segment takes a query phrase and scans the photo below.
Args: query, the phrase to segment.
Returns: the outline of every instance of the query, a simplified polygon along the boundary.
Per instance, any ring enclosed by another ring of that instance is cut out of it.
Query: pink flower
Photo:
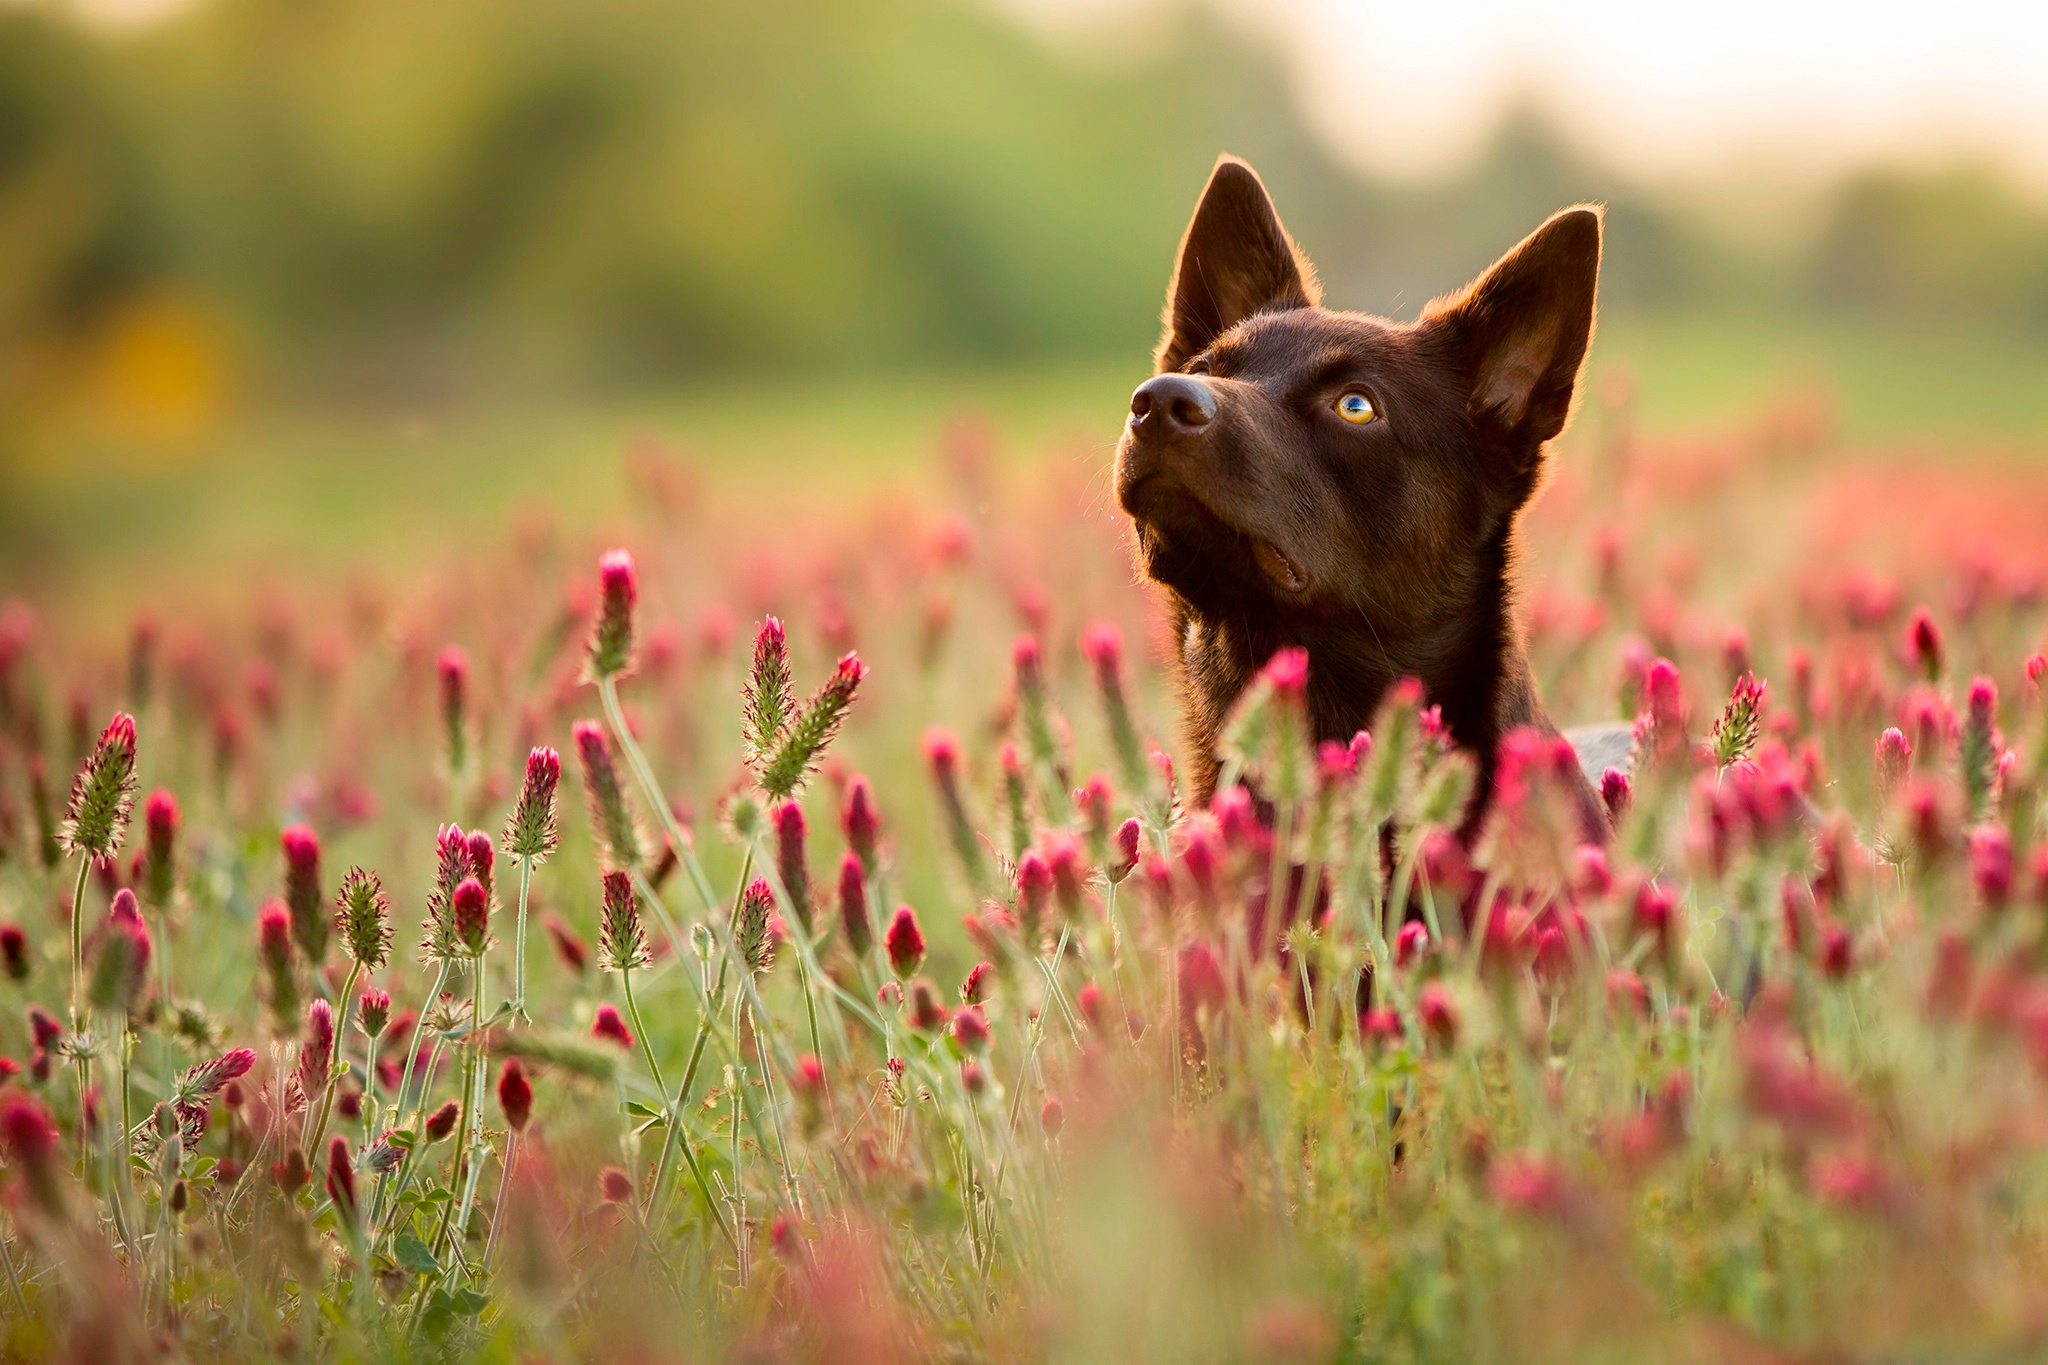
[[[519,1058],[510,1057],[506,1059],[497,1084],[497,1096],[508,1125],[516,1133],[523,1132],[529,1122],[534,1093]]]
[[[849,948],[857,958],[865,958],[872,945],[872,931],[868,910],[864,868],[856,854],[849,852],[842,861],[839,879],[839,909],[842,930]]]
[[[601,1170],[599,1178],[600,1194],[604,1201],[616,1204],[630,1204],[634,1198],[634,1189],[632,1179],[625,1170],[616,1166],[607,1166]]]
[[[1058,1097],[1048,1096],[1042,1105],[1039,1114],[1039,1120],[1042,1133],[1049,1140],[1057,1139],[1064,1126],[1064,1108]]]
[[[961,987],[961,995],[964,1003],[971,1005],[981,1004],[986,998],[989,980],[994,971],[993,964],[983,960],[970,970]]]
[[[1458,1029],[1458,1012],[1449,991],[1442,983],[1433,981],[1423,987],[1417,998],[1417,1011],[1424,1029],[1437,1045],[1448,1049],[1455,1045]]]
[[[866,777],[855,775],[848,784],[841,813],[842,830],[850,848],[860,860],[863,867],[871,872],[877,861],[880,821]]]
[[[336,1207],[345,1217],[353,1219],[357,1204],[353,1165],[347,1140],[344,1136],[335,1133],[330,1140],[325,1183],[326,1191]]]
[[[1279,697],[1296,702],[1304,698],[1309,675],[1309,659],[1307,650],[1297,646],[1288,646],[1277,650],[1265,665],[1263,671],[1264,679]]]
[[[1944,654],[1941,635],[1928,610],[1924,606],[1915,608],[1907,626],[1905,647],[1908,658],[1915,664],[1924,679],[1931,682],[1939,678],[1943,668]]]
[[[950,1030],[953,1042],[963,1051],[977,1053],[985,1049],[990,1041],[990,1031],[988,1022],[978,1006],[971,1005],[954,1012]]]
[[[598,1006],[591,1032],[593,1037],[614,1044],[622,1049],[629,1050],[634,1046],[634,1037],[615,1006],[608,1003]]]
[[[2003,908],[2009,900],[2013,886],[2014,858],[2010,835],[2003,825],[1987,824],[1971,830],[1968,839],[1968,852],[1972,881],[1980,900],[1990,909]]]
[[[885,947],[892,969],[899,978],[908,978],[916,972],[924,960],[926,945],[915,912],[909,905],[899,905],[886,931]]]
[[[1429,949],[1429,936],[1426,926],[1418,921],[1410,921],[1403,924],[1397,935],[1395,956],[1397,966],[1405,968]]]

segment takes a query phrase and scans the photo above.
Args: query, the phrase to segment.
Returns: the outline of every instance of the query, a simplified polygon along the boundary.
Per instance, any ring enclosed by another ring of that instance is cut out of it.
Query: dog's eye
[[[1348,423],[1363,425],[1375,421],[1378,415],[1370,398],[1360,392],[1348,392],[1337,399],[1335,406],[1336,413]]]
[[[1213,365],[1207,356],[1197,356],[1186,364],[1184,372],[1193,375],[1206,375],[1210,373]]]

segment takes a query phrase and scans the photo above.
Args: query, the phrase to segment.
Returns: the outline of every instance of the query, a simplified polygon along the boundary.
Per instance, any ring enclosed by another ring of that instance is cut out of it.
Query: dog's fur
[[[1582,205],[1558,212],[1466,289],[1431,304],[1413,324],[1322,308],[1319,283],[1249,164],[1226,156],[1217,163],[1180,246],[1152,380],[1138,389],[1116,459],[1118,501],[1134,522],[1139,568],[1167,594],[1181,677],[1196,797],[1206,803],[1217,781],[1216,736],[1237,696],[1280,646],[1303,645],[1310,656],[1308,702],[1316,738],[1344,740],[1366,725],[1389,685],[1405,675],[1420,679],[1456,742],[1476,755],[1481,778],[1467,828],[1475,827],[1490,793],[1499,738],[1519,724],[1556,734],[1538,698],[1512,606],[1517,518],[1542,477],[1546,443],[1565,427],[1594,324],[1602,210]],[[1353,392],[1367,396],[1378,417],[1359,426],[1340,417],[1335,404]],[[1589,827],[1604,826],[1598,801],[1581,775],[1578,785]]]

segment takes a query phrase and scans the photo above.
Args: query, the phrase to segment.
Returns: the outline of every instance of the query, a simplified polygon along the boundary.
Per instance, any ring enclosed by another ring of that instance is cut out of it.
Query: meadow
[[[75,533],[0,612],[0,1358],[155,1359],[1438,1361],[2036,1359],[2048,1343],[2048,706],[2041,695],[2048,474],[1991,450],[2034,440],[2024,385],[1951,357],[1948,383],[1878,354],[1842,384],[1703,420],[1657,378],[1594,384],[1526,528],[1523,611],[1541,687],[1559,721],[1634,720],[1638,762],[1604,781],[1614,837],[1582,847],[1554,774],[1570,757],[1530,734],[1511,739],[1488,824],[1459,840],[1472,769],[1405,689],[1352,741],[1314,746],[1301,731],[1299,658],[1278,656],[1231,726],[1227,765],[1271,801],[1270,819],[1238,788],[1194,810],[1175,781],[1177,730],[1155,603],[1134,582],[1103,472],[1078,377],[917,440],[829,386],[791,385],[747,472],[704,470],[637,420],[588,431],[538,511],[516,489],[567,447],[529,432],[414,471],[411,435],[290,511],[213,495],[259,467],[232,457],[149,498],[49,473],[37,493]],[[806,422],[911,472],[910,492],[879,494],[857,464],[824,474]],[[303,564],[257,573],[241,555],[264,514],[309,545]],[[1671,368],[1751,394],[1774,377],[1697,365]]]

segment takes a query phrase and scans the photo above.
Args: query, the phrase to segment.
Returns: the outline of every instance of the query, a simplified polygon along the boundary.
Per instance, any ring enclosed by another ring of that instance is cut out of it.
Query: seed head
[[[837,733],[868,670],[855,653],[848,653],[839,660],[834,673],[790,720],[771,757],[756,768],[760,788],[774,802],[796,796]]]
[[[66,853],[98,859],[110,857],[119,846],[132,812],[136,782],[136,731],[134,718],[126,713],[117,713],[104,729],[74,782],[66,817],[58,836]]]
[[[467,836],[457,825],[442,826],[437,833],[435,882],[428,896],[421,952],[427,962],[438,962],[464,955],[454,922],[453,898],[456,887],[470,874]]]
[[[523,1132],[529,1122],[533,1099],[533,1090],[519,1057],[507,1057],[497,1083],[497,1096],[508,1125],[515,1133]]]
[[[751,971],[758,973],[772,967],[775,945],[771,922],[774,901],[771,887],[764,878],[756,878],[744,891],[738,905],[733,927],[735,943],[742,960]]]
[[[1762,728],[1765,684],[1751,672],[1745,671],[1736,680],[1725,708],[1710,731],[1710,741],[1718,765],[1723,768],[1748,757],[1754,749]]]
[[[605,732],[596,721],[578,721],[572,728],[595,829],[608,866],[628,870],[638,867],[644,859],[642,840],[619,778]]]
[[[914,975],[923,962],[926,946],[915,912],[909,905],[899,905],[888,927],[885,938],[885,947],[892,969],[897,977],[906,979]]]
[[[624,1205],[633,1202],[635,1195],[632,1179],[626,1171],[616,1166],[609,1166],[602,1169],[599,1180],[601,1198],[606,1202]]]
[[[641,910],[638,893],[629,874],[621,870],[604,873],[599,958],[601,970],[626,971],[645,966],[649,960],[647,938],[641,922]]]
[[[554,852],[559,842],[556,799],[561,770],[560,756],[552,747],[536,747],[528,754],[521,792],[502,835],[505,850],[511,857],[541,863]]]
[[[743,734],[747,762],[758,772],[777,749],[794,715],[795,702],[784,624],[772,615],[764,618],[757,631],[750,674],[743,693]]]
[[[338,918],[344,948],[352,961],[367,971],[377,971],[388,960],[391,937],[389,904],[376,875],[358,866],[350,868],[343,878],[336,899]]]
[[[630,671],[633,663],[634,637],[634,611],[637,601],[637,577],[633,557],[624,548],[604,552],[599,562],[600,609],[587,647],[585,674],[589,680],[598,680],[620,676]]]

